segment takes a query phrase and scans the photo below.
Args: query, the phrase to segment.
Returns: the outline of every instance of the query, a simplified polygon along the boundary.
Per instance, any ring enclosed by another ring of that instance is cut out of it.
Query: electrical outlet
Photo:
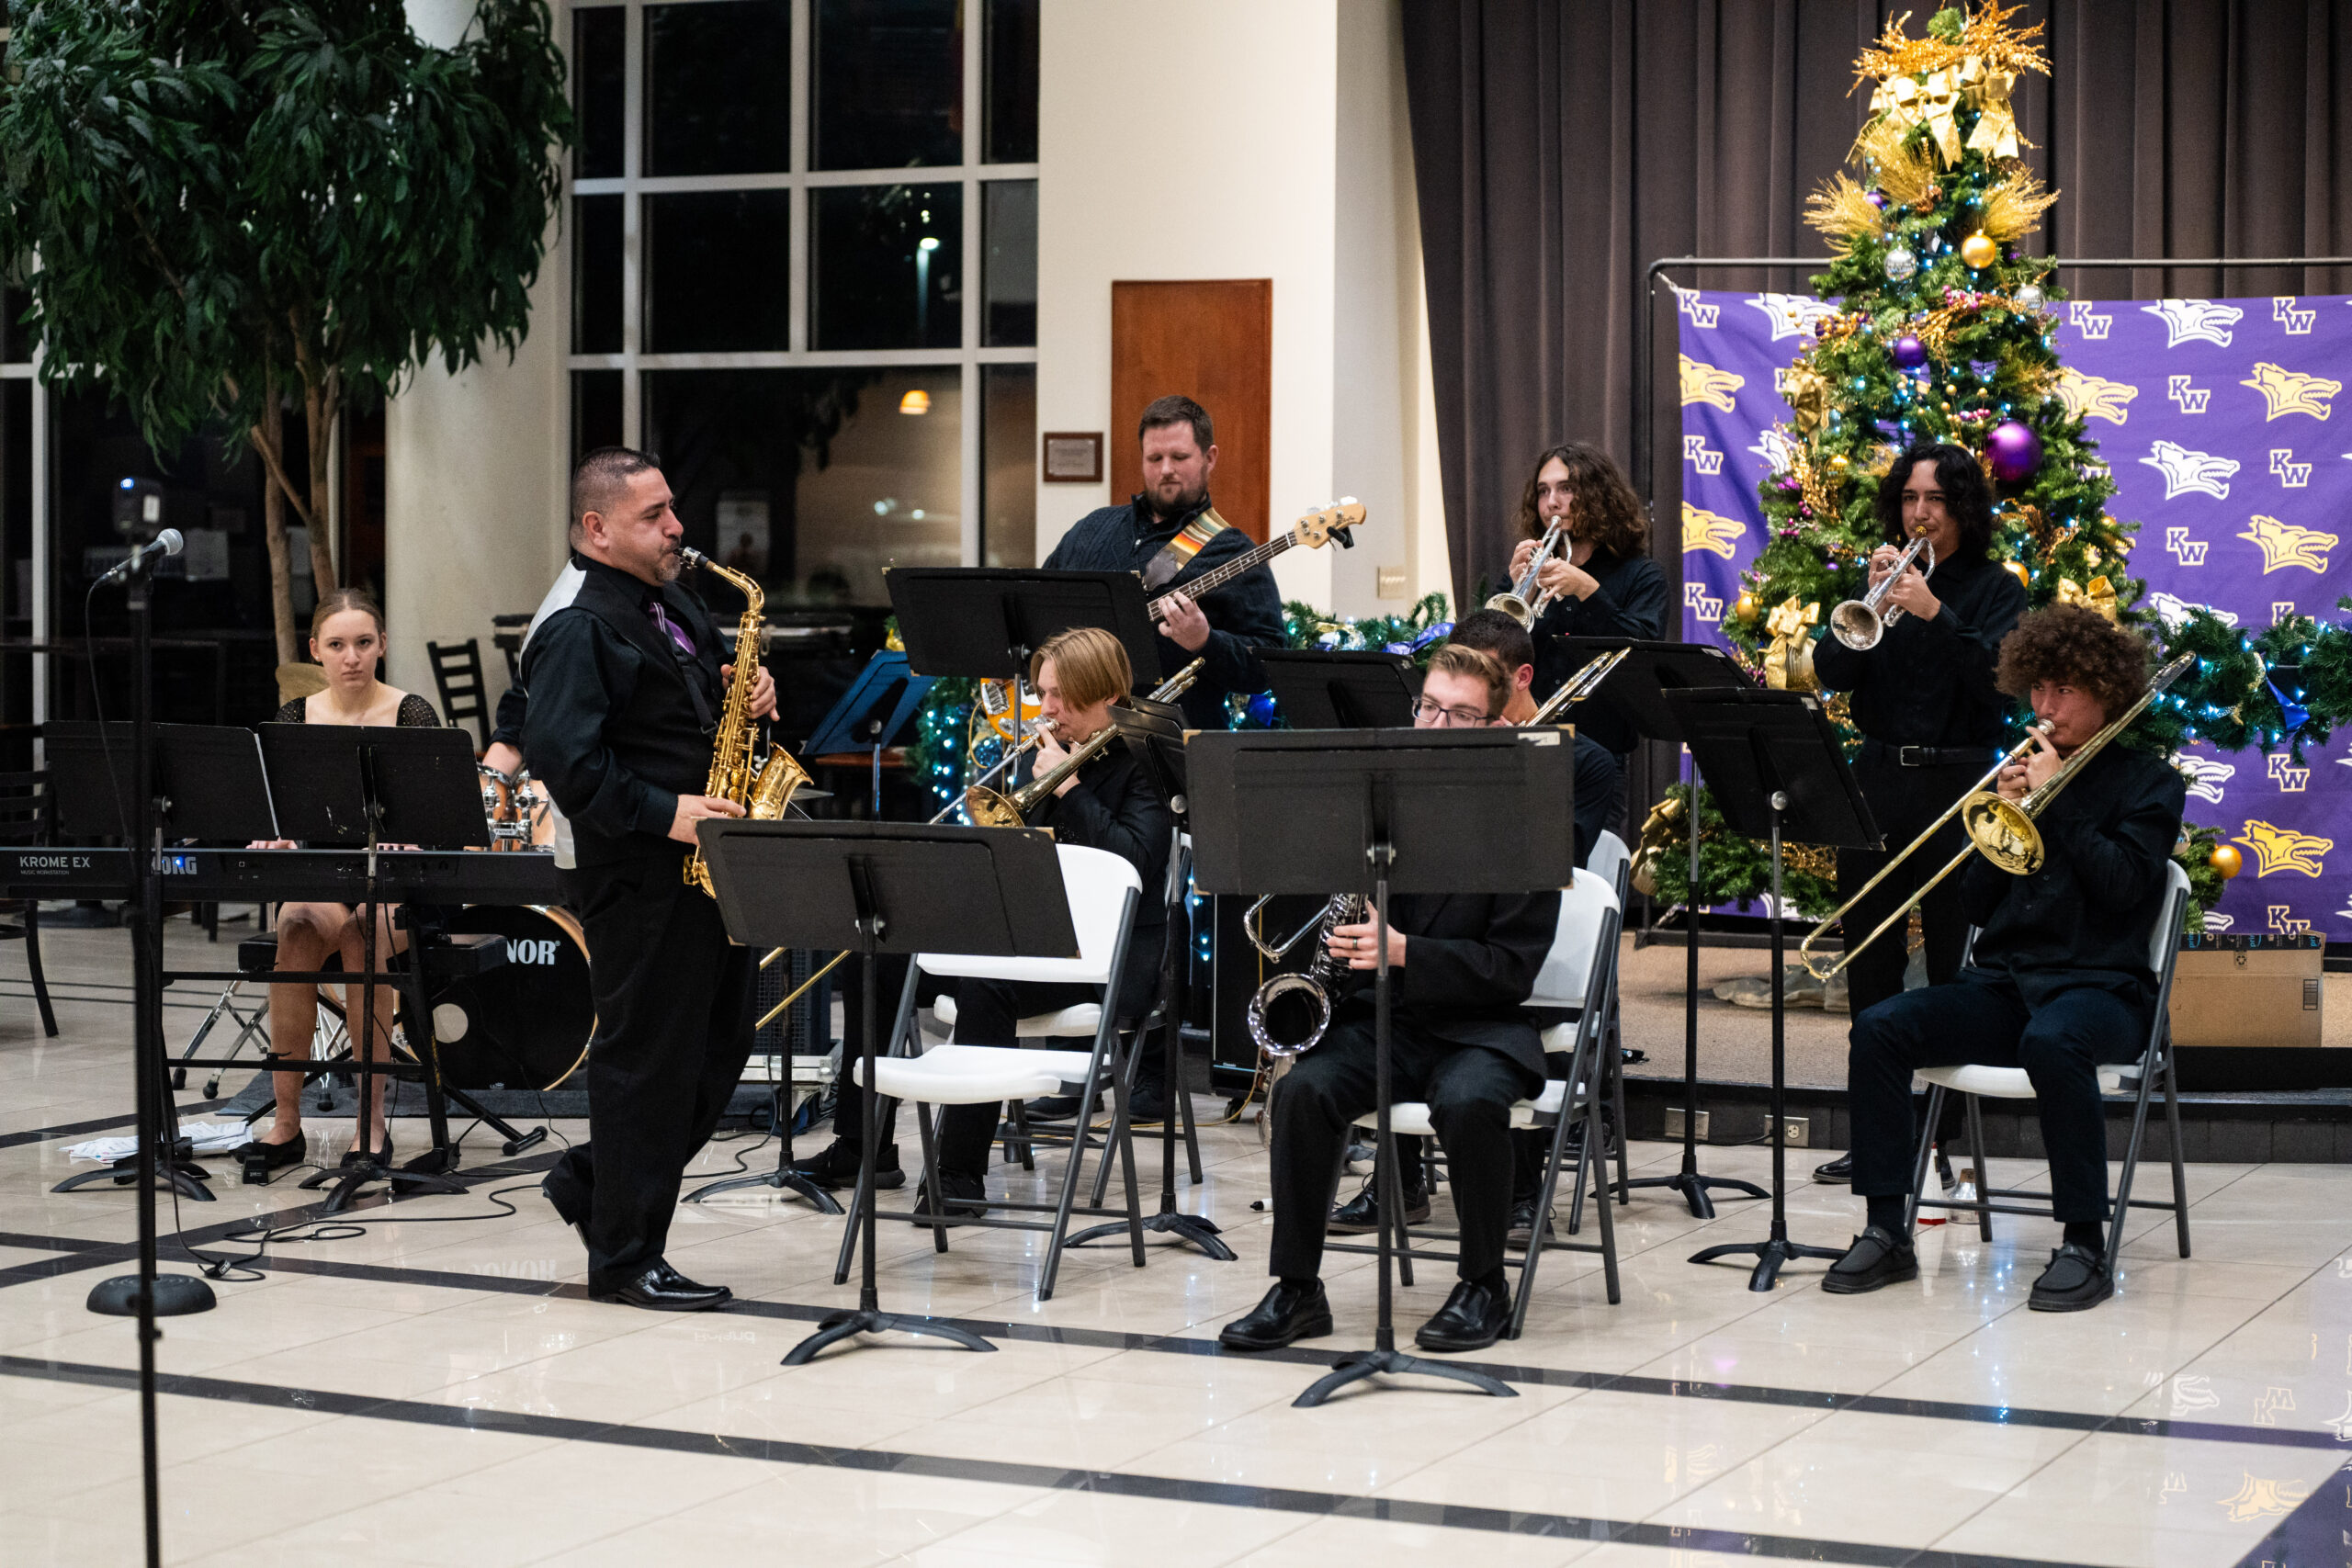
[[[1685,1107],[1669,1106],[1665,1109],[1664,1140],[1678,1141],[1685,1137]],[[1697,1113],[1695,1137],[1699,1143],[1708,1142],[1710,1125],[1710,1113],[1702,1110]]]
[[[1403,600],[1408,593],[1406,568],[1400,566],[1381,566],[1376,569],[1375,597],[1386,600]]]
[[[1809,1147],[1809,1126],[1807,1117],[1785,1117],[1783,1123],[1783,1139],[1786,1146],[1792,1148]]]

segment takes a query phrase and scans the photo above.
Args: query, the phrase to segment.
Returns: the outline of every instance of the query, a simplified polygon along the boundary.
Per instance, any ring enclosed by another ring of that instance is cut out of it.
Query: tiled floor
[[[1206,1183],[1181,1201],[1216,1219],[1242,1259],[1223,1265],[1161,1243],[1138,1271],[1120,1247],[1071,1255],[1054,1300],[1037,1303],[1035,1238],[959,1231],[944,1257],[911,1229],[885,1228],[880,1253],[885,1305],[957,1317],[992,1337],[985,1356],[905,1340],[840,1349],[799,1370],[777,1364],[823,1311],[855,1300],[831,1279],[840,1224],[761,1192],[680,1210],[670,1257],[686,1273],[735,1287],[736,1310],[682,1319],[586,1303],[578,1245],[535,1191],[537,1150],[458,1196],[366,1209],[359,1235],[274,1245],[254,1280],[221,1283],[217,1311],[168,1322],[158,1351],[164,1531],[169,1562],[669,1563],[759,1557],[810,1564],[1287,1564],[1681,1565],[1779,1557],[1849,1563],[2340,1564],[2352,1423],[2352,1179],[2336,1167],[2191,1167],[2195,1259],[2175,1256],[2168,1215],[2134,1217],[2119,1298],[2079,1317],[2029,1314],[2024,1295],[2055,1233],[2041,1222],[2004,1220],[1990,1247],[1954,1227],[1923,1234],[1921,1283],[1856,1301],[1820,1293],[1816,1263],[1753,1295],[1741,1269],[1689,1265],[1697,1247],[1763,1235],[1761,1205],[1730,1202],[1709,1223],[1653,1190],[1619,1212],[1624,1301],[1609,1306],[1594,1258],[1549,1258],[1525,1336],[1478,1359],[1512,1384],[1507,1401],[1423,1383],[1354,1392],[1314,1411],[1289,1404],[1333,1352],[1370,1342],[1374,1280],[1368,1258],[1333,1258],[1334,1337],[1276,1358],[1214,1354],[1214,1331],[1263,1289],[1265,1161],[1251,1127],[1205,1131]],[[84,1309],[90,1284],[126,1269],[133,1201],[112,1188],[53,1196],[67,1145],[128,1111],[127,1013],[120,933],[51,932],[62,1036],[40,1038],[17,948],[0,951],[0,1563],[135,1562],[141,1526],[132,1327]],[[215,1202],[161,1206],[208,1255],[250,1253],[218,1237],[229,1222],[301,1208],[292,1182],[248,1190],[223,1165]],[[1798,1239],[1841,1243],[1858,1222],[1846,1191],[1799,1182],[1789,1202]],[[771,1162],[775,1147],[744,1139],[705,1150],[700,1174]],[[1398,1294],[1405,1334],[1443,1299],[1442,1269]],[[1716,1149],[1708,1168],[1760,1179],[1763,1150]],[[501,1156],[477,1134],[468,1170],[491,1173]],[[1637,1165],[1670,1168],[1673,1149],[1640,1145]],[[182,1039],[202,1010],[174,1007],[168,1027]]]

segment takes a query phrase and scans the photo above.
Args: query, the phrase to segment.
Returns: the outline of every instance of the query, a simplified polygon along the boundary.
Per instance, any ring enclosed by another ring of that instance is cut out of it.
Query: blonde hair
[[[1481,682],[1487,693],[1486,716],[1489,720],[1499,716],[1507,704],[1512,678],[1498,660],[1487,652],[1456,642],[1447,642],[1434,652],[1427,668],[1428,675],[1442,673]]]
[[[385,634],[385,618],[382,609],[373,596],[360,588],[344,587],[333,590],[319,599],[311,620],[311,636],[314,640],[322,635],[324,626],[333,615],[349,611],[364,613],[373,619],[379,638]]]
[[[1040,680],[1044,664],[1049,660],[1055,663],[1064,702],[1080,708],[1089,707],[1133,691],[1134,679],[1131,663],[1124,645],[1109,632],[1096,627],[1076,627],[1053,636],[1033,653],[1028,676],[1033,686]]]

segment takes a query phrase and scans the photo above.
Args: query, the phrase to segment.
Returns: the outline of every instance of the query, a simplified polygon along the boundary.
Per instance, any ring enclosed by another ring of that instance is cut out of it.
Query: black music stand
[[[350,1166],[323,1168],[300,1183],[304,1190],[332,1187],[318,1213],[340,1213],[368,1182],[387,1181],[394,1192],[463,1193],[465,1186],[434,1170],[392,1167],[383,1159],[383,1149],[367,1146],[378,1076],[399,1071],[389,1057],[379,1068],[372,1059],[373,1001],[379,980],[390,982],[375,947],[379,897],[377,855],[386,841],[431,849],[489,849],[491,842],[470,738],[457,728],[271,724],[261,727],[262,751],[279,811],[280,834],[318,846],[363,845],[367,851],[362,932],[361,1006],[351,1028],[361,1154]],[[428,1014],[422,1022],[428,1082],[437,1089],[441,1075]]]
[[[1687,739],[1669,694],[1679,690],[1749,690],[1754,682],[1724,650],[1712,645],[1599,638],[1558,637],[1551,639],[1563,658],[1576,663],[1617,648],[1629,648],[1628,655],[1603,678],[1589,700],[1612,717],[1621,729],[1649,739],[1681,744]],[[1743,1179],[1702,1174],[1697,1168],[1699,995],[1700,844],[1697,824],[1698,772],[1694,764],[1689,803],[1689,897],[1686,901],[1686,976],[1683,1147],[1679,1168],[1673,1176],[1632,1178],[1621,1187],[1621,1201],[1629,1201],[1631,1189],[1659,1186],[1681,1193],[1694,1217],[1712,1220],[1715,1212],[1708,1188],[1729,1189],[1743,1197],[1765,1198],[1765,1190]]]
[[[1363,893],[1373,899],[1380,958],[1374,979],[1377,1169],[1384,1186],[1379,1209],[1378,1317],[1374,1348],[1347,1355],[1294,1402],[1295,1407],[1318,1406],[1340,1388],[1381,1374],[1416,1373],[1451,1379],[1496,1396],[1516,1396],[1509,1383],[1465,1367],[1408,1356],[1396,1351],[1392,1317],[1392,1254],[1403,1208],[1390,1115],[1392,978],[1386,959],[1388,900],[1393,893],[1521,892],[1566,886],[1573,875],[1573,751],[1564,730],[1523,729],[1211,733],[1196,735],[1188,750],[1195,807],[1196,877],[1203,889],[1221,893]],[[1285,826],[1280,834],[1261,830],[1275,820]]]
[[[1411,657],[1380,650],[1256,649],[1283,725],[1290,729],[1409,728],[1420,682]]]
[[[1830,717],[1815,694],[1751,689],[1668,692],[1697,767],[1707,776],[1729,830],[1751,837],[1769,836],[1771,858],[1770,961],[1772,976],[1770,1129],[1773,1210],[1770,1237],[1761,1243],[1716,1245],[1692,1256],[1694,1264],[1744,1253],[1757,1256],[1749,1290],[1768,1292],[1783,1265],[1799,1258],[1839,1258],[1844,1250],[1792,1242],[1786,1222],[1784,907],[1782,897],[1783,834],[1792,829],[1804,841],[1855,848],[1879,848],[1883,840],[1850,771]]]
[[[1138,679],[1160,667],[1159,644],[1138,575],[1130,571],[1060,571],[953,568],[901,568],[886,570],[885,579],[910,669],[922,675],[1026,680],[1030,657],[1049,637],[1080,626],[1099,627],[1118,637]]]
[[[697,829],[723,919],[735,941],[763,947],[849,947],[863,955],[864,1020],[859,1045],[864,1123],[858,1199],[863,1205],[863,1269],[858,1307],[833,1313],[782,1359],[785,1366],[803,1365],[829,1345],[862,1334],[901,1332],[941,1337],[968,1350],[993,1351],[994,1344],[965,1328],[932,1317],[883,1312],[876,1284],[875,1168],[881,1124],[881,1098],[876,1088],[877,959],[884,953],[952,952],[980,956],[1076,957],[1080,953],[1052,838],[1044,832],[909,824],[712,819]],[[893,1042],[909,1027],[914,991],[911,972],[894,1017]]]
[[[872,801],[875,819],[881,819],[881,754],[907,727],[929,694],[937,677],[913,675],[904,652],[886,649],[876,651],[864,671],[821,720],[800,754],[807,759],[859,750],[869,750],[872,757]]]

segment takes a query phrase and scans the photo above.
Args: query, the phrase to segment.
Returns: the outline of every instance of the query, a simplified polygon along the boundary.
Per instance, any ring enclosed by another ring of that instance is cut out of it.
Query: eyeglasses
[[[1463,727],[1471,728],[1489,726],[1493,721],[1487,714],[1475,710],[1447,707],[1430,698],[1416,699],[1413,710],[1416,722],[1424,727]]]

